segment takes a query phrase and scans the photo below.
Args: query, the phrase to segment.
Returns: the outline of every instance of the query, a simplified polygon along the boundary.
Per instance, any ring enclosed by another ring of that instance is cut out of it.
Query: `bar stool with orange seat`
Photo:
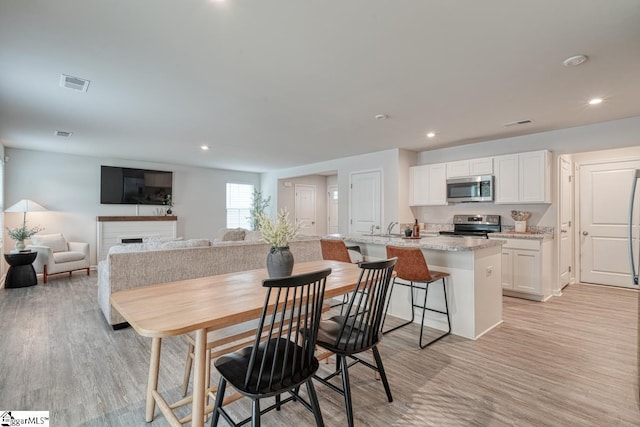
[[[398,278],[410,282],[411,294],[411,319],[407,322],[382,332],[385,334],[414,322],[414,307],[422,309],[422,316],[419,343],[420,348],[423,349],[451,333],[451,323],[448,305],[445,278],[449,276],[448,273],[430,270],[421,249],[409,247],[400,247],[390,245],[386,247],[388,258],[398,257],[398,260],[395,268],[396,276],[392,284],[391,294]],[[424,344],[423,343],[423,336],[425,312],[430,311],[446,315],[448,326],[448,330],[443,334]],[[445,307],[444,311],[427,307],[427,300],[429,285],[442,279],[444,295]],[[424,300],[422,305],[414,303],[414,289],[424,289]],[[388,300],[385,310],[385,320],[389,305]],[[424,288],[416,285],[417,284],[424,284]],[[407,286],[405,283],[398,282],[396,283]]]
[[[343,240],[320,239],[321,246],[322,256],[324,260],[332,260],[344,262],[351,263],[351,259],[349,255],[348,250]]]

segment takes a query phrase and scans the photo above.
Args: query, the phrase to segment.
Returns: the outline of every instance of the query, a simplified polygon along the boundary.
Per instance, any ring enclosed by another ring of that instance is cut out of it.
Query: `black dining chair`
[[[356,364],[361,363],[379,373],[389,402],[393,401],[392,395],[377,346],[383,336],[381,331],[385,305],[394,268],[397,259],[393,258],[388,260],[360,263],[361,271],[358,283],[349,301],[344,315],[338,315],[320,323],[317,345],[335,354],[337,358],[335,372],[323,378],[315,375],[314,378],[344,396],[348,425],[350,427],[354,426],[350,381],[347,368]],[[370,349],[376,361],[374,365],[356,356],[357,354]],[[328,381],[337,376],[342,375],[342,389]],[[348,358],[352,360],[351,364],[346,363]]]
[[[314,354],[320,320],[327,276],[331,273],[331,268],[319,271],[295,276],[263,280],[263,286],[268,289],[253,345],[220,357],[213,363],[221,376],[217,391],[211,426],[217,426],[221,414],[231,426],[243,425],[251,420],[251,426],[260,426],[260,415],[274,409],[280,409],[281,405],[292,400],[298,401],[313,413],[318,427],[324,425],[312,379],[320,364]],[[227,382],[241,394],[252,399],[252,416],[236,423],[222,407]],[[260,399],[274,397],[276,403],[263,410],[260,409]],[[299,391],[301,384],[306,384],[310,403],[300,397]],[[280,396],[287,391],[292,395],[283,400]]]

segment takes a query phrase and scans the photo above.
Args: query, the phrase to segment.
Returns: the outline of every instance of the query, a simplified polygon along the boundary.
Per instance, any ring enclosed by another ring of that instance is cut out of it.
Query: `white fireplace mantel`
[[[177,234],[177,216],[99,216],[97,219],[97,253],[98,261],[105,260],[110,247],[114,245],[122,243],[122,239],[136,239],[148,237],[171,237],[175,238]]]

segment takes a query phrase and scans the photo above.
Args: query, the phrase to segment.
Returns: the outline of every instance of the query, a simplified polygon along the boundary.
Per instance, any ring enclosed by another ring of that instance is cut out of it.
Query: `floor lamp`
[[[27,212],[47,211],[47,209],[35,202],[31,200],[27,199],[23,199],[6,209],[5,208],[5,212],[23,212],[23,223],[22,228],[26,230],[26,216]],[[18,249],[18,241],[16,241],[16,249]],[[25,242],[21,241],[23,246]]]

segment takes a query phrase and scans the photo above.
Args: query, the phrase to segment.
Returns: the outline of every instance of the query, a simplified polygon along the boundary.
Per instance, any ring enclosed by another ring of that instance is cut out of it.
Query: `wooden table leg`
[[[206,344],[207,336],[205,328],[196,331],[195,337],[194,360],[194,374],[193,391],[192,414],[192,427],[203,427],[204,423],[204,404],[206,389],[205,373],[207,361],[206,360]]]
[[[153,421],[155,409],[155,401],[153,395],[153,391],[157,390],[161,345],[161,338],[153,338],[152,342],[149,371],[147,392],[146,413],[146,421],[149,422]]]

